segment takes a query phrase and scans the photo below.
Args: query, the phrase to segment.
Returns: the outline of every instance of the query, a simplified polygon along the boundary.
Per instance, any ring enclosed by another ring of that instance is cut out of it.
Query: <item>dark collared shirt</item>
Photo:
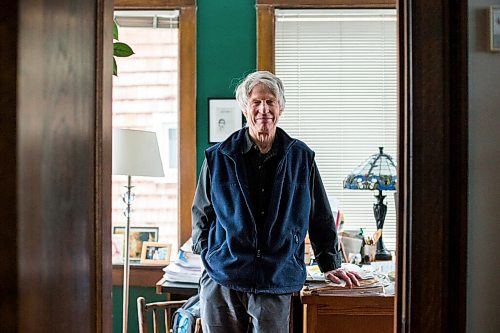
[[[271,198],[271,194],[278,165],[282,159],[284,154],[282,143],[278,135],[277,135],[269,152],[262,154],[257,146],[251,139],[247,129],[245,136],[245,146],[243,150],[243,155],[245,162],[248,166],[247,170],[247,180],[249,187],[249,192],[252,212],[257,224],[257,230],[260,237],[264,221],[269,213]]]

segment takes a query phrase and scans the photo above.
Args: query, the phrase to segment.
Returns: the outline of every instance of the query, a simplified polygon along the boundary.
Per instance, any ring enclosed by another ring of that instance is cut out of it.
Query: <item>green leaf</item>
[[[118,40],[118,28],[116,23],[114,20],[113,33],[113,39]]]
[[[115,42],[113,46],[114,46],[113,54],[114,56],[123,57],[127,57],[133,55],[134,53],[131,47],[124,43],[119,42]]]
[[[117,66],[115,58],[113,56],[113,75],[117,76]]]

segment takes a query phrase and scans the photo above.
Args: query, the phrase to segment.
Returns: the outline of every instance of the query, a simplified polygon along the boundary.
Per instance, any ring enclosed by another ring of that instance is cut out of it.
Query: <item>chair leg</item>
[[[166,310],[165,308],[165,321],[167,333],[169,333],[172,328],[173,323],[172,322],[172,310],[171,308],[167,308]]]
[[[202,330],[201,319],[199,318],[196,319],[195,329],[195,333],[202,333]]]
[[[153,327],[154,333],[159,333],[159,318],[157,309],[153,309]]]
[[[138,321],[139,329],[139,333],[147,333],[146,318],[145,299],[142,297],[138,297],[137,301]]]

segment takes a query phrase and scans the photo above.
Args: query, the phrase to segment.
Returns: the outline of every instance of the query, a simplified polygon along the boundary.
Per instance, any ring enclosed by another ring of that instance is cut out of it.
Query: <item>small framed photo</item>
[[[241,129],[243,125],[243,117],[242,112],[235,98],[209,98],[208,100],[209,118],[208,116],[209,124],[209,143],[215,143],[223,141],[231,134],[237,130]]]
[[[490,25],[490,50],[493,51],[500,51],[500,6],[490,6],[490,13],[489,17]]]
[[[144,242],[142,248],[140,263],[143,264],[166,265],[168,265],[170,261],[171,249],[171,244],[154,242]]]
[[[113,234],[112,237],[112,264],[123,264],[124,248],[124,234]]]
[[[144,242],[157,242],[159,229],[158,227],[130,227],[129,244],[129,257],[131,261],[139,261],[141,257],[142,249]],[[121,226],[115,226],[113,229],[113,234],[125,234],[125,227]],[[125,250],[122,251],[125,253]]]

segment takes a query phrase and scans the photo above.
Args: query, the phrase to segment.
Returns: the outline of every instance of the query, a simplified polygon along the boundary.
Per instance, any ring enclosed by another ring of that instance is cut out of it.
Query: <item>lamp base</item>
[[[383,202],[385,197],[380,189],[378,195],[376,195],[377,201],[373,206],[374,214],[377,226],[377,232],[380,231],[380,237],[377,242],[377,249],[375,257],[375,260],[392,260],[392,256],[385,246],[382,239],[382,231],[387,210],[387,206]]]
[[[392,256],[390,252],[388,250],[384,249],[384,251],[379,252],[378,250],[375,256],[375,260],[381,260],[385,261],[392,260]]]
[[[375,260],[384,260],[382,261],[388,260],[392,260],[392,256],[390,252],[390,251],[387,250],[382,240],[382,236],[378,241],[377,244],[377,248],[375,258]]]

